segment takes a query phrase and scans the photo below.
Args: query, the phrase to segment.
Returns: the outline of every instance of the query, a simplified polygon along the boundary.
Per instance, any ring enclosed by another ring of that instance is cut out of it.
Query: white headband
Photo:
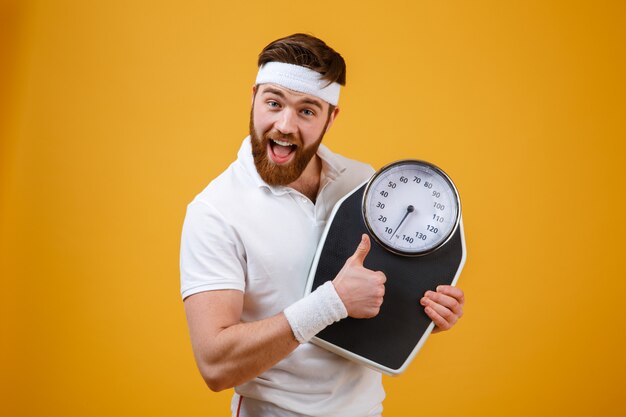
[[[321,74],[308,68],[296,65],[278,62],[268,62],[260,67],[256,79],[256,84],[273,83],[292,90],[315,96],[335,106],[338,104],[340,90],[340,86],[336,81],[330,84],[321,78]]]

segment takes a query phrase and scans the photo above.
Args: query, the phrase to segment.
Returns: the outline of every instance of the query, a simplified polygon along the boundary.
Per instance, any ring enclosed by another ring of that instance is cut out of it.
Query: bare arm
[[[221,290],[197,293],[186,298],[184,303],[194,353],[197,365],[206,383],[211,390],[218,391],[239,385],[252,379],[273,366],[289,354],[299,345],[287,320],[283,313],[260,321],[245,323],[240,322],[243,305],[243,293],[236,290]],[[363,262],[370,248],[369,238],[365,234],[355,253],[348,260],[333,282],[337,292],[351,317],[368,318],[377,315],[383,300],[385,278],[383,273],[371,271],[363,267]]]
[[[240,318],[243,306],[243,293],[236,290],[223,290],[198,293],[186,298],[184,304],[194,353],[197,365],[208,387],[214,391],[220,391],[248,381],[271,367],[285,357],[299,345],[294,336],[287,320],[282,313],[270,318],[250,323],[241,323]]]

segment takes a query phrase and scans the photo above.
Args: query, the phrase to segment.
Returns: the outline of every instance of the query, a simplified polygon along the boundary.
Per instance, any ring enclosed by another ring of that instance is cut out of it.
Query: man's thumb
[[[370,250],[371,246],[370,240],[368,234],[363,234],[360,242],[353,256],[352,255],[353,261],[358,262],[358,264],[362,266],[364,261]]]

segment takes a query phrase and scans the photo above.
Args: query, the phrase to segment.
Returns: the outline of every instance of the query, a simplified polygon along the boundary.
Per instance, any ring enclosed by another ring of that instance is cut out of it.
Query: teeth
[[[294,145],[288,142],[278,141],[280,140],[276,140],[272,139],[274,140],[272,141],[281,146],[292,146]]]

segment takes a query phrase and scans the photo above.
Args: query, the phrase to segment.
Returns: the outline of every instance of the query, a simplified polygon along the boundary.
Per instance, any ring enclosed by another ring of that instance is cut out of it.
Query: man
[[[345,85],[345,63],[341,56],[322,41],[309,35],[296,34],[273,42],[260,53],[258,76],[253,87],[249,137],[244,140],[235,162],[189,204],[183,230],[181,252],[181,286],[194,354],[200,371],[209,388],[215,391],[236,387],[231,407],[233,416],[381,416],[384,396],[380,374],[308,343],[311,337],[328,325],[345,317],[370,318],[377,315],[383,301],[385,277],[382,272],[369,270],[362,265],[371,245],[368,235],[364,235],[338,275],[302,299],[310,266],[320,237],[334,204],[342,197],[372,175],[373,168],[332,153],[320,142],[337,117],[340,85]],[[441,285],[436,292],[427,292],[421,300],[422,307],[440,331],[448,329],[461,317],[464,300],[462,290]]]

